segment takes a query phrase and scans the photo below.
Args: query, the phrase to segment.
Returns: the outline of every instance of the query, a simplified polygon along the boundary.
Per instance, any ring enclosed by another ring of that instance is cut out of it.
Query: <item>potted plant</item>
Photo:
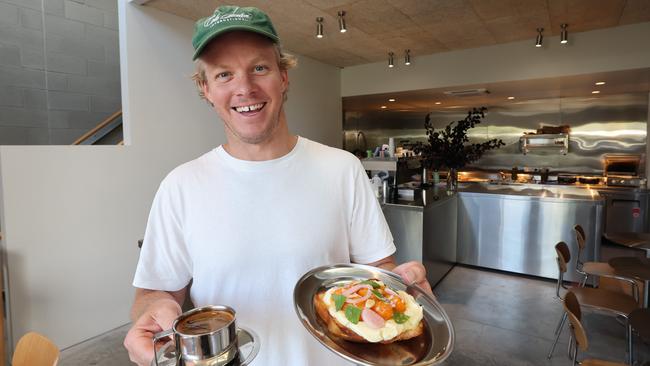
[[[470,110],[464,119],[450,123],[442,129],[435,130],[431,122],[431,112],[425,118],[425,125],[428,143],[418,143],[415,147],[415,152],[421,154],[423,166],[428,169],[437,170],[445,166],[449,171],[447,178],[447,189],[452,192],[457,190],[458,169],[462,168],[468,164],[481,158],[486,151],[498,148],[505,145],[501,139],[493,139],[480,143],[469,143],[467,132],[481,122],[485,116],[486,106]]]

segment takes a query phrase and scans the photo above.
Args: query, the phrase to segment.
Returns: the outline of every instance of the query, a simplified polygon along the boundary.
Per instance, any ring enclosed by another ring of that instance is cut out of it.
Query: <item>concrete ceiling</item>
[[[579,97],[589,96],[595,98],[606,95],[611,95],[627,93],[648,93],[650,89],[650,68],[550,78],[459,86],[451,88],[430,89],[391,93],[347,97],[343,97],[343,110],[347,112],[392,111],[414,111],[423,112],[461,108],[465,109],[469,106],[481,106],[502,105],[529,100],[537,100],[550,98]],[[446,92],[455,91],[482,90],[490,91],[471,96],[458,96],[446,94]],[[595,83],[605,81],[605,85],[595,85]],[[591,93],[596,90],[600,93]]]
[[[447,51],[485,46],[529,39],[532,47],[537,34],[536,28],[543,27],[545,37],[560,35],[561,23],[568,23],[569,38],[573,33],[650,21],[650,0],[271,0],[224,1],[220,0],[146,0],[145,5],[194,20],[210,15],[217,6],[235,3],[242,6],[255,6],[264,10],[270,15],[286,49],[332,65],[343,67],[387,60],[389,52],[394,52],[399,63],[406,49],[410,49],[413,57]],[[337,12],[342,10],[346,12],[347,33],[339,33]],[[325,38],[316,39],[316,17],[323,17]]]

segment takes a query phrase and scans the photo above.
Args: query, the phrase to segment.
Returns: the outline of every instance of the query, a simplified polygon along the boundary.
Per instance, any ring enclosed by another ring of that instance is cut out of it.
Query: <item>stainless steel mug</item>
[[[155,334],[153,339],[155,364],[158,366],[158,359],[156,353],[156,347],[164,338],[172,337],[175,344],[175,357],[177,365],[216,366],[226,365],[236,357],[238,352],[236,324],[235,320],[236,316],[234,309],[223,305],[211,305],[188,311],[182,314],[174,321],[171,329]]]

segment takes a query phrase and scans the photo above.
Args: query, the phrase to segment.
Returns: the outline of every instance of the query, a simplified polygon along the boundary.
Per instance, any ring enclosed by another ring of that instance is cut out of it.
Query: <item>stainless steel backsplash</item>
[[[648,93],[639,93],[591,97],[545,99],[506,103],[500,105],[488,106],[486,117],[481,124],[469,131],[470,142],[479,142],[494,138],[502,139],[507,146],[488,152],[471,166],[486,169],[510,169],[515,166],[533,168],[549,168],[556,171],[601,174],[603,170],[603,155],[611,153],[637,154],[642,156],[640,171],[645,176],[645,159],[648,116]],[[373,112],[344,112],[344,148],[350,151],[372,149],[387,143],[389,137],[394,137],[397,145],[402,141],[425,141],[424,120],[427,112],[385,110]],[[544,125],[567,125],[571,127],[568,155],[548,151],[532,152],[525,155],[519,149],[519,138],[526,132],[532,132]],[[479,105],[462,107],[431,112],[431,118],[435,128],[442,128],[450,122],[464,118],[469,108]]]

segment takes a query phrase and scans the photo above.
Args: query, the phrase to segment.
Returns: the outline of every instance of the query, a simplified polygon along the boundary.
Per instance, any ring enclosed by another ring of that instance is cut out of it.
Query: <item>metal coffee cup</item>
[[[237,331],[235,322],[236,314],[233,308],[222,305],[211,305],[188,311],[182,314],[174,321],[171,329],[156,334],[153,339],[155,364],[158,365],[158,359],[156,353],[156,345],[160,343],[162,339],[173,336],[173,340],[175,344],[175,357],[177,365],[216,366],[223,366],[232,361],[238,355],[237,338]]]

